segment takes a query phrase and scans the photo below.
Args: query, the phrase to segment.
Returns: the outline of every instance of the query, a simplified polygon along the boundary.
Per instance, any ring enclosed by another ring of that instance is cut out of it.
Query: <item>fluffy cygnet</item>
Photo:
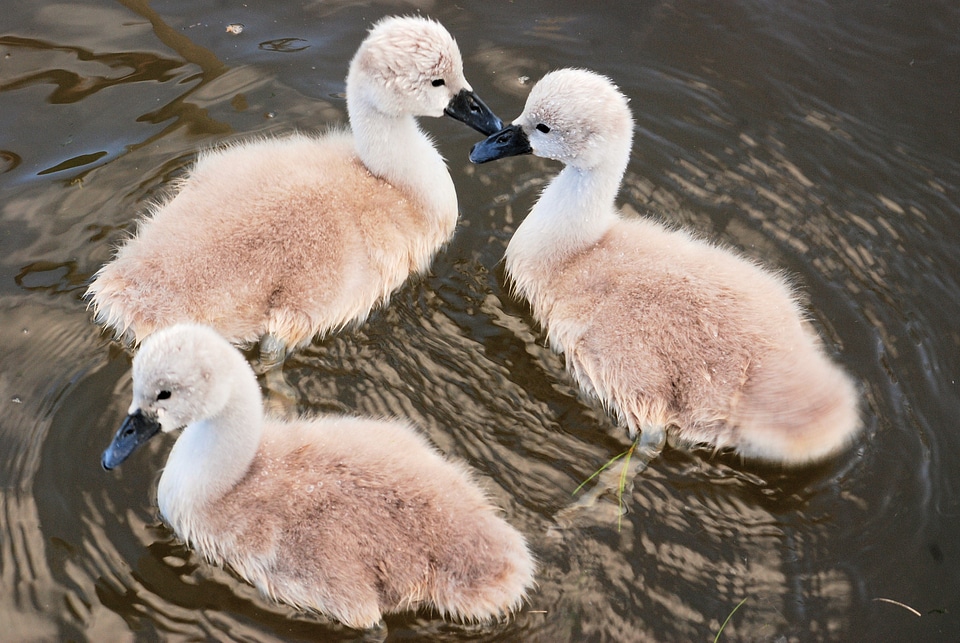
[[[458,620],[486,620],[516,610],[533,581],[534,563],[521,534],[501,518],[464,467],[444,459],[415,431],[402,422],[331,416],[285,422],[264,417],[256,378],[241,353],[209,327],[184,323],[159,331],[145,340],[133,363],[133,399],[128,416],[101,460],[106,470],[117,466],[152,435],[184,427],[169,456],[159,482],[158,501],[163,518],[183,540],[214,564],[228,565],[267,596],[300,608],[320,611],[356,629],[376,626],[382,614],[425,606]]]
[[[506,269],[516,291],[530,302],[534,316],[546,328],[551,345],[565,355],[567,368],[585,390],[594,394],[617,413],[633,436],[642,431],[643,441],[660,449],[666,429],[672,443],[732,448],[747,457],[788,464],[800,464],[828,457],[848,445],[859,429],[858,395],[849,377],[828,358],[786,281],[736,254],[646,219],[624,218],[613,204],[630,156],[633,123],[627,100],[608,78],[584,70],[561,70],[546,75],[532,90],[523,111],[513,124],[473,147],[470,160],[480,163],[511,155],[529,153],[563,162],[567,166],[553,179],[511,240],[506,251]]]
[[[251,343],[266,336],[265,346],[281,359],[285,351],[309,343],[313,337],[365,319],[371,309],[398,288],[410,273],[423,271],[454,230],[458,214],[457,194],[442,157],[419,127],[414,117],[451,115],[488,135],[503,124],[475,95],[464,77],[460,51],[450,34],[437,22],[417,17],[393,17],[377,22],[351,61],[346,88],[351,131],[335,131],[319,137],[303,135],[248,141],[204,153],[172,197],[154,206],[137,233],[120,248],[115,259],[100,270],[87,291],[97,322],[113,328],[120,337],[137,342],[160,328],[185,321],[209,324],[234,343]]]

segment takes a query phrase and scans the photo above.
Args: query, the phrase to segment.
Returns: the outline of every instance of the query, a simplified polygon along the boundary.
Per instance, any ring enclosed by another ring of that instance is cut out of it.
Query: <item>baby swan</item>
[[[480,163],[515,154],[531,153],[563,162],[567,166],[551,181],[508,245],[504,261],[515,290],[529,301],[535,318],[546,328],[551,345],[565,356],[567,368],[582,388],[600,398],[656,455],[667,436],[673,444],[732,449],[749,458],[795,466],[832,456],[849,444],[859,429],[858,397],[851,379],[825,355],[820,339],[805,320],[794,294],[784,280],[734,253],[645,219],[624,219],[613,204],[630,156],[633,123],[627,100],[608,78],[584,70],[560,70],[546,75],[532,90],[521,115],[509,126],[473,147],[470,160]]]
[[[156,330],[182,321],[211,325],[232,342],[250,344],[263,337],[262,349],[280,362],[287,351],[352,322],[362,322],[377,303],[385,301],[410,273],[424,271],[439,248],[452,236],[458,216],[457,195],[444,161],[414,117],[449,115],[488,135],[503,124],[476,96],[464,77],[460,52],[452,36],[437,22],[417,17],[391,17],[376,23],[352,60],[346,84],[347,106],[352,131],[335,131],[319,137],[303,135],[247,141],[204,153],[173,197],[158,204],[112,260],[97,273],[87,292],[97,322],[114,329],[119,337],[137,343]]]
[[[415,430],[400,422],[333,416],[287,422],[264,418],[256,378],[241,353],[209,327],[183,323],[157,332],[144,341],[133,362],[133,399],[128,416],[101,459],[106,470],[117,466],[152,435],[185,427],[173,447],[159,481],[158,502],[162,515],[180,538],[215,564],[228,565],[266,595],[294,606],[322,612],[353,628],[377,626],[382,614],[431,605],[443,615],[462,620],[484,620],[504,615],[518,607],[532,582],[534,563],[521,534],[499,516],[463,466],[445,460]]]

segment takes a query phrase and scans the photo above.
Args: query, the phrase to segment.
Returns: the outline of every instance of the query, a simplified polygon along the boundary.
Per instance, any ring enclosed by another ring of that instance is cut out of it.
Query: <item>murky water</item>
[[[668,451],[633,483],[619,530],[614,496],[562,533],[551,527],[577,485],[628,445],[626,435],[593,402],[580,398],[524,306],[505,291],[500,260],[511,234],[557,165],[525,156],[477,168],[466,161],[475,134],[451,120],[425,120],[446,155],[460,195],[462,216],[456,237],[425,277],[412,281],[364,325],[315,344],[291,360],[288,370],[306,409],[409,416],[442,450],[476,467],[510,522],[526,533],[541,561],[538,588],[514,619],[492,627],[458,626],[421,614],[389,617],[389,640],[711,640],[740,601],[722,636],[724,640],[956,641],[960,633],[960,281],[960,11],[955,2],[627,2],[596,7],[581,2],[330,2],[214,3],[92,0],[78,3],[5,3],[0,31],[0,478],[0,621],[4,640],[341,640],[357,633],[267,602],[229,573],[206,565],[177,542],[156,516],[155,481],[170,444],[161,440],[114,473],[103,473],[97,460],[130,402],[130,356],[92,325],[81,296],[86,282],[133,226],[137,215],[203,148],[229,138],[325,127],[345,120],[343,84],[348,61],[372,21],[386,14],[422,11],[442,21],[459,40],[471,84],[507,120],[518,114],[532,82],[554,67],[584,66],[612,76],[631,99],[637,123],[636,146],[620,198],[627,209],[682,225],[791,275],[809,299],[809,313],[834,354],[862,386],[865,432],[854,449],[826,465],[786,472],[701,453]]]

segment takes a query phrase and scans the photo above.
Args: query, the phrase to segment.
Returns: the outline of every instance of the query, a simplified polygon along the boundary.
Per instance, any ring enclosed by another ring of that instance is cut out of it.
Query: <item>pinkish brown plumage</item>
[[[292,348],[364,315],[403,282],[409,272],[423,270],[436,249],[451,235],[456,216],[429,217],[409,194],[373,176],[357,158],[349,133],[328,133],[322,140],[302,135],[247,143],[204,154],[177,195],[143,224],[137,236],[120,249],[115,260],[102,269],[89,289],[99,321],[134,335],[137,340],[175,322],[192,321],[212,326],[234,342],[251,343],[267,333],[280,337]]]
[[[402,422],[332,416],[286,422],[263,417],[257,381],[243,356],[210,328],[189,324],[161,330],[146,339],[134,360],[134,392],[129,417],[103,456],[104,467],[116,467],[153,433],[185,427],[171,451],[159,483],[158,498],[161,513],[180,538],[213,563],[229,566],[266,595],[299,608],[317,610],[355,628],[374,627],[385,613],[427,607],[458,620],[485,620],[505,615],[518,607],[533,578],[534,564],[522,535],[501,518],[463,466],[443,459],[418,433]]]
[[[640,431],[653,446],[665,430],[674,443],[731,448],[748,457],[788,464],[800,464],[830,456],[848,445],[860,427],[856,389],[848,376],[829,359],[786,282],[736,254],[648,220],[624,218],[613,205],[631,150],[633,123],[626,99],[607,78],[583,70],[563,70],[546,75],[532,90],[524,110],[513,125],[476,146],[470,157],[481,162],[524,151],[565,162],[567,166],[548,186],[507,247],[506,268],[516,291],[530,302],[534,316],[546,329],[552,346],[565,355],[567,367],[583,389],[596,395],[623,420],[632,437]]]

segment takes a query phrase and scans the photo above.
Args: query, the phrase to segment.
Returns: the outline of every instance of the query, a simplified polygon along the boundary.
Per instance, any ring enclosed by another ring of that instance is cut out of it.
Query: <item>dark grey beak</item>
[[[493,113],[479,98],[474,92],[464,89],[454,96],[444,110],[445,114],[468,125],[486,136],[498,131],[502,128],[502,120]]]
[[[139,446],[147,441],[159,432],[161,427],[154,417],[148,417],[139,410],[127,416],[108,447],[103,453],[101,461],[104,470],[111,470],[127,459]]]
[[[474,145],[469,156],[471,162],[479,164],[507,157],[533,153],[528,137],[519,125],[510,125],[491,135],[486,139]]]

